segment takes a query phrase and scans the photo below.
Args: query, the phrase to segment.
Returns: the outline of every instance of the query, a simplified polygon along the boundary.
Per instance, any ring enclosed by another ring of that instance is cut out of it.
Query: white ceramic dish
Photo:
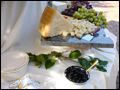
[[[29,61],[29,56],[27,55],[28,54],[20,51],[10,51],[8,52],[7,52],[3,54],[2,53],[1,60],[1,78],[5,81],[12,81],[17,79],[21,77],[25,74],[27,70],[27,66]]]

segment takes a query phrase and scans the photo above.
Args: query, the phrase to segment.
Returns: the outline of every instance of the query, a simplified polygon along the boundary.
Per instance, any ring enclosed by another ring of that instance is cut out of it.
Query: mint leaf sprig
[[[27,53],[29,56],[29,62],[33,61],[37,67],[38,65],[40,69],[40,67],[44,64],[45,64],[45,68],[47,69],[50,68],[56,64],[54,63],[58,60],[55,58],[58,58],[60,60],[71,60],[71,61],[79,63],[83,68],[87,69],[93,64],[96,59],[98,59],[98,64],[93,67],[94,68],[95,67],[100,71],[106,72],[108,71],[104,68],[107,67],[108,61],[102,60],[98,58],[94,58],[90,56],[86,55],[87,56],[88,56],[90,60],[85,59],[87,58],[82,58],[81,55],[84,54],[85,56],[85,54],[80,52],[79,50],[74,50],[76,51],[71,51],[69,55],[69,57],[63,56],[64,53],[69,51],[59,52],[53,51],[50,53],[46,54],[42,54],[36,55],[31,53]],[[77,59],[78,61],[78,62],[73,60],[73,59]]]

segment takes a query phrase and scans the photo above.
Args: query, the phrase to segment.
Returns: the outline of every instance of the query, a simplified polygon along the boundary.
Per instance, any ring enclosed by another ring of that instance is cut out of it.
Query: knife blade
[[[97,28],[93,31],[93,32],[82,37],[82,39],[89,41],[91,41],[94,37],[95,34],[99,31],[100,31],[101,28],[99,27]]]

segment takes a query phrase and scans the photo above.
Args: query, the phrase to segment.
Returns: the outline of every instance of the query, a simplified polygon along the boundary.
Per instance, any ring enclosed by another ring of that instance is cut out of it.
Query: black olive
[[[80,80],[75,81],[78,83],[80,83]]]
[[[71,72],[70,75],[71,73],[71,75],[75,73]]]
[[[78,83],[82,83],[88,80],[89,78],[89,73],[87,72],[86,74],[86,70],[84,68],[77,66],[72,66],[70,67],[65,70],[65,74],[66,78],[68,78],[70,81]],[[69,72],[68,73],[68,71],[69,71]]]

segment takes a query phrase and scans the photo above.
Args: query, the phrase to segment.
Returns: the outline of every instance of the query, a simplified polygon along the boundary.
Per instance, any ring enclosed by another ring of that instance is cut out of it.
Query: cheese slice
[[[49,6],[47,4],[46,8],[45,8],[40,20],[39,30],[42,36],[45,37],[51,37],[62,34],[64,30],[65,31],[72,30],[73,29],[73,25],[60,14],[58,13],[60,12],[58,12]]]
[[[62,2],[67,4],[67,7],[71,7],[72,6],[72,2],[70,1],[56,1],[58,2]],[[53,4],[51,3],[55,1],[50,1],[50,4]]]
[[[59,12],[61,15],[61,12],[65,10],[67,8],[67,4],[62,2],[54,1],[52,3],[52,8]]]

